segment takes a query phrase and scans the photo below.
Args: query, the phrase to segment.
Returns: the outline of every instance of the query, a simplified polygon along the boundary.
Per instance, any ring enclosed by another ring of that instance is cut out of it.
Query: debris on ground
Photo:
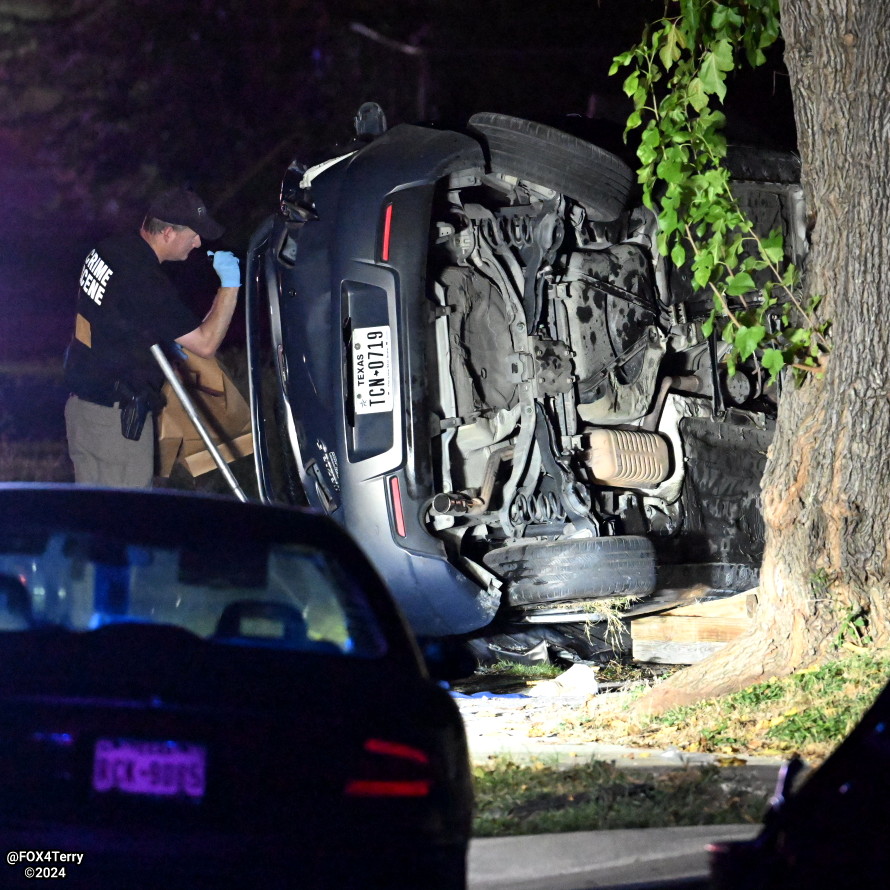
[[[528,694],[535,697],[546,696],[581,695],[596,695],[601,691],[596,667],[579,663],[573,665],[559,676],[550,680],[544,680],[529,686]]]

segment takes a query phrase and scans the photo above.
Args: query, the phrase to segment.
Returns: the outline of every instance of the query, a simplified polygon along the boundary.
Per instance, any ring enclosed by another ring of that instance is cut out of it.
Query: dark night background
[[[475,111],[500,111],[552,123],[569,114],[613,143],[627,114],[618,78],[606,76],[612,56],[639,39],[646,19],[662,14],[663,4],[646,0],[563,0],[559,4],[474,0],[395,0],[383,6],[364,0],[192,0],[0,0],[0,183],[5,211],[0,215],[0,363],[61,355],[68,337],[79,268],[94,239],[139,224],[148,196],[169,184],[192,184],[228,230],[221,245],[243,255],[251,231],[276,208],[280,177],[293,156],[307,162],[321,159],[328,148],[351,137],[351,120],[360,103],[374,99],[384,106],[390,125],[421,120],[459,126]],[[764,69],[736,77],[730,105],[731,138],[784,146],[794,143],[787,79],[778,52]],[[175,272],[192,283],[208,269],[202,250]],[[211,274],[196,310],[203,312],[217,281]],[[243,329],[239,319],[228,340],[236,342]]]

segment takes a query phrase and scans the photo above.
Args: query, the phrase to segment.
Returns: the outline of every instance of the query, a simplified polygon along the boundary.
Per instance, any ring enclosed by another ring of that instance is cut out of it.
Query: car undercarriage
[[[703,335],[700,325],[711,307],[676,300],[665,261],[654,250],[658,224],[653,213],[640,205],[606,222],[566,194],[505,173],[476,178],[460,172],[441,185],[433,223],[431,262],[436,393],[438,492],[428,509],[427,525],[456,551],[475,555],[505,582],[509,605],[527,607],[571,599],[648,595],[657,586],[706,582],[717,589],[741,590],[755,583],[763,535],[757,492],[775,415],[775,394],[753,360],[729,377],[719,363],[725,345]],[[480,116],[483,134],[496,116]]]
[[[388,478],[394,545],[414,554],[437,553],[495,603],[473,628],[458,620],[445,632],[485,631],[519,622],[565,624],[567,614],[590,617],[605,600],[627,605],[654,592],[703,585],[718,595],[755,587],[764,539],[758,489],[775,420],[777,393],[754,355],[730,376],[722,359],[730,347],[701,328],[713,308],[709,296],[692,292],[689,270],[676,268],[656,251],[657,219],[637,198],[633,172],[614,155],[557,129],[497,114],[475,114],[465,135],[482,146],[484,157],[462,147],[442,159],[425,184],[423,211],[412,216],[411,247],[390,248],[390,224],[398,242],[401,204],[413,186],[407,171],[402,186],[381,188],[382,199],[366,199],[376,218],[388,206],[374,271],[395,266],[398,276],[386,313],[362,316],[355,295],[338,311],[346,361],[343,371],[347,447],[307,454],[306,412],[287,369],[295,364],[284,297],[290,269],[312,261],[311,229],[333,212],[306,187],[313,178],[300,169],[303,187],[283,203],[290,252],[263,239],[280,383],[290,420],[290,444],[300,456],[308,497],[322,479],[334,517],[349,498],[351,469],[374,454],[358,450],[358,427],[402,416],[405,439],[391,438],[393,454],[405,447],[404,468]],[[789,158],[738,153],[735,194],[761,231],[782,228],[789,256],[799,261],[805,247],[800,190]],[[358,189],[399,130],[402,157],[409,156],[414,135],[398,127],[341,161],[350,186]],[[362,538],[369,516],[345,508],[341,519],[371,551],[385,532]],[[355,292],[356,265],[325,280],[326,293]],[[385,557],[377,565],[399,598],[400,574]],[[366,256],[341,240],[329,255]],[[382,475],[375,464],[353,484],[367,486]],[[409,621],[418,592],[405,593]],[[360,273],[371,281],[371,262],[363,258]],[[376,382],[381,405],[368,405]],[[418,620],[419,633],[429,633],[429,622]],[[375,362],[373,337],[383,344]],[[438,588],[426,597],[447,598]]]

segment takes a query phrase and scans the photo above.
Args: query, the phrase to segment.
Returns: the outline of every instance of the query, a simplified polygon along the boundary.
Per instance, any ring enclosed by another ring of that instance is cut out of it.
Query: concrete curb
[[[686,752],[678,749],[668,749],[660,751],[597,743],[566,743],[543,739],[498,739],[487,736],[468,738],[471,759],[474,765],[483,765],[501,757],[508,757],[518,763],[538,761],[559,766],[568,766],[593,760],[605,760],[621,768],[670,767],[682,767],[711,765],[743,768],[747,766],[779,771],[785,758]]]
[[[578,890],[583,887],[636,888],[653,887],[675,881],[707,881],[708,863],[707,845],[714,841],[752,839],[760,830],[760,825],[727,825],[671,828],[633,829],[487,839],[477,839],[471,842],[468,863],[468,890]]]

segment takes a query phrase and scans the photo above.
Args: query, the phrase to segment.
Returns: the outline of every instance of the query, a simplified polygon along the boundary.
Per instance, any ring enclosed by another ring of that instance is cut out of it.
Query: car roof
[[[94,530],[117,530],[152,541],[179,540],[184,532],[193,541],[245,536],[247,532],[273,540],[305,543],[310,545],[351,548],[355,546],[346,533],[320,513],[302,508],[254,503],[244,503],[227,496],[171,490],[148,490],[90,487],[66,484],[1,483],[0,488],[0,524],[5,525],[23,521]]]
[[[146,545],[167,546],[185,543],[195,546],[227,548],[258,542],[297,544],[320,549],[331,555],[358,583],[389,631],[403,636],[407,632],[405,622],[384,583],[348,532],[321,513],[303,508],[240,501],[225,496],[170,490],[149,490],[97,488],[69,484],[41,483],[0,483],[0,535],[29,530],[69,530],[121,536]]]

